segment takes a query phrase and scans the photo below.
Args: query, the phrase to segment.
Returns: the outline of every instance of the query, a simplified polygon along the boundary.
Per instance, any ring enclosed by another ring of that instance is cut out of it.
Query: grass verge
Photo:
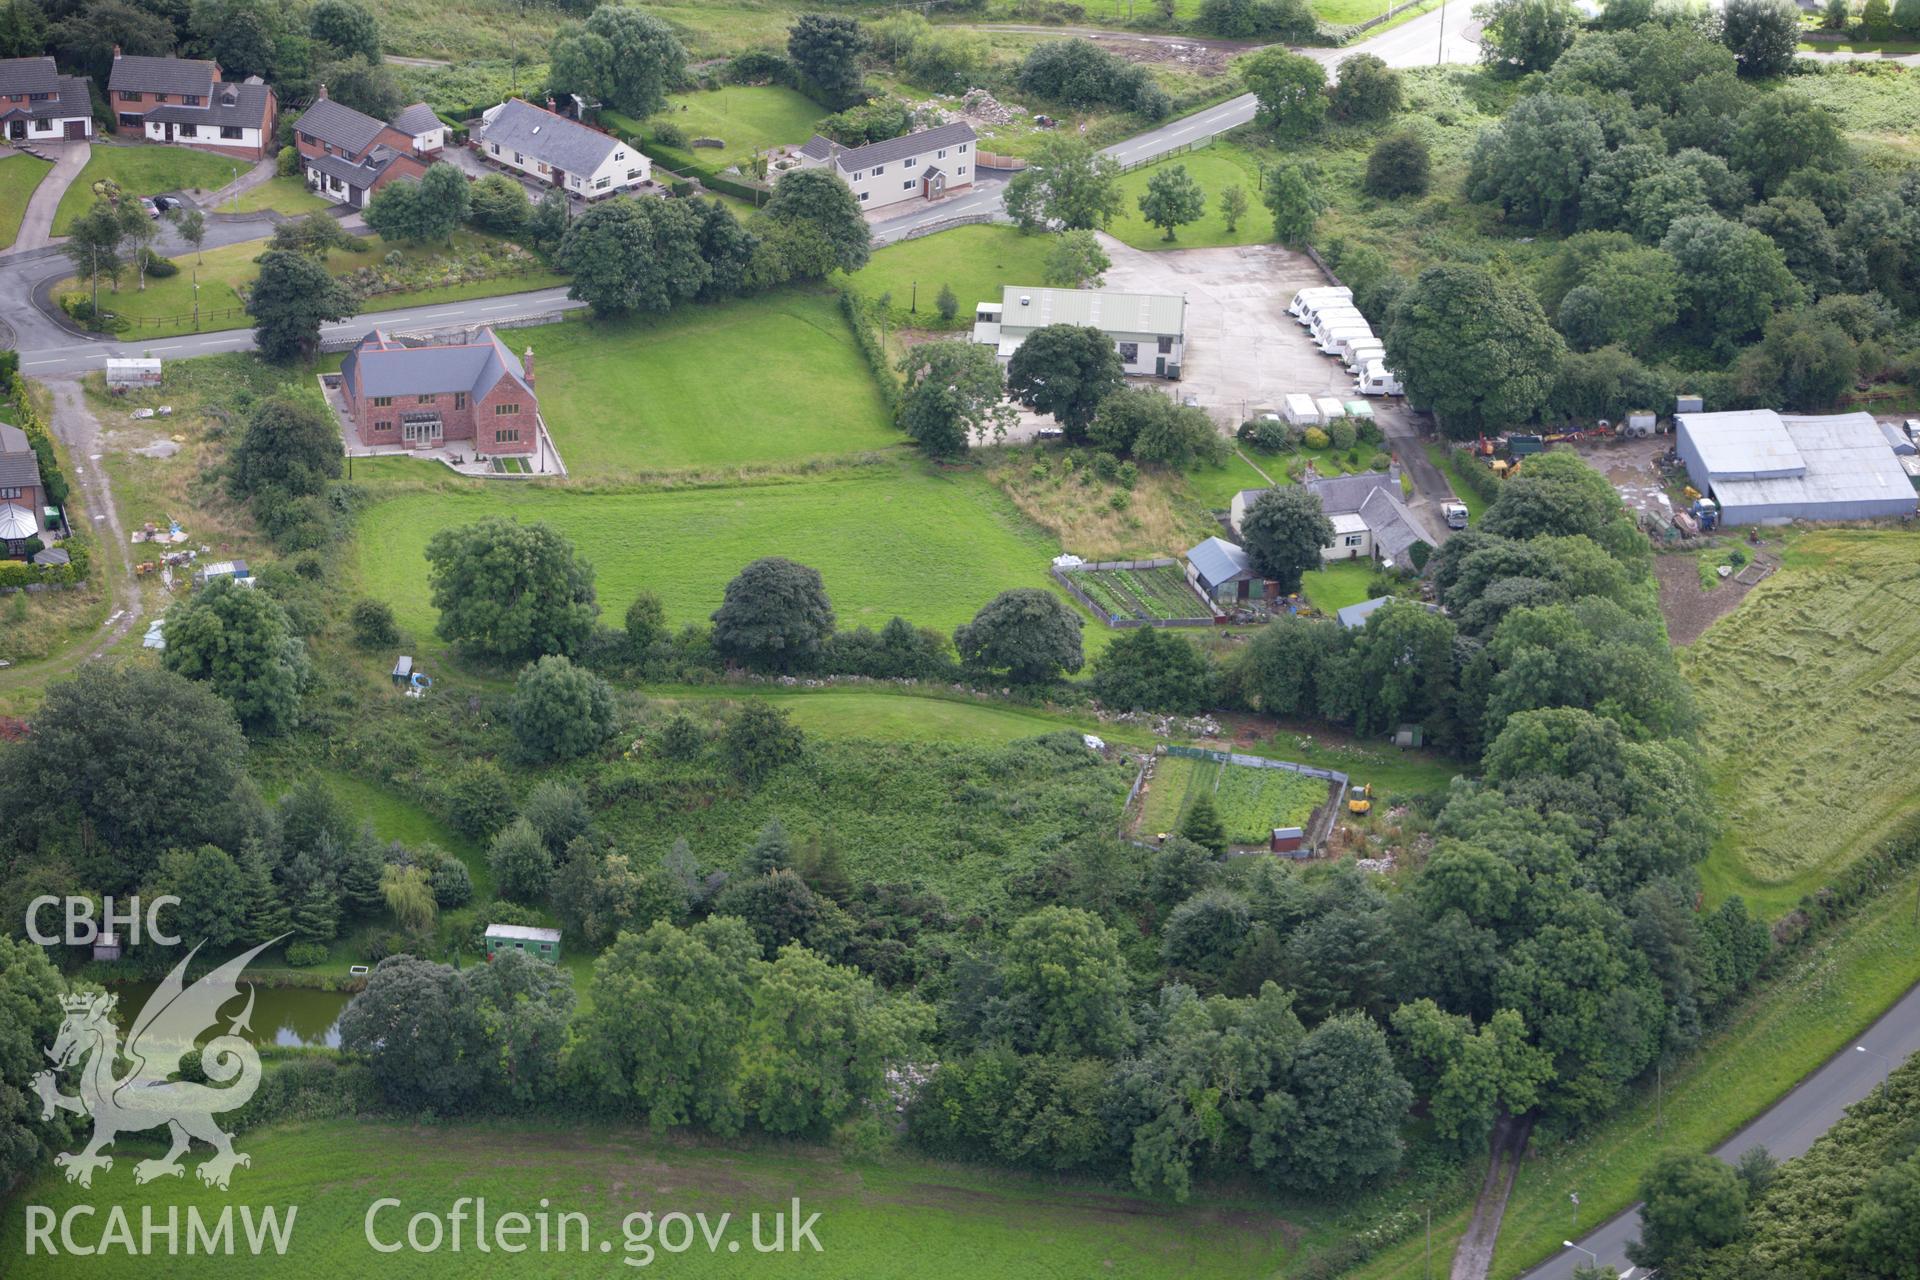
[[[53,165],[32,155],[14,154],[0,160],[0,249],[10,247],[15,242],[28,205],[34,193]]]
[[[292,216],[324,211],[332,207],[331,203],[310,189],[304,180],[297,176],[277,176],[244,192],[234,201],[223,203],[218,212],[250,212],[271,210]]]
[[[1105,230],[1127,244],[1141,250],[1186,249],[1263,243],[1272,239],[1272,220],[1260,203],[1260,164],[1253,155],[1230,143],[1217,141],[1208,147],[1132,171],[1121,178],[1122,211]],[[1138,203],[1156,173],[1180,166],[1205,192],[1205,212],[1199,220],[1178,228],[1174,241],[1168,241],[1160,228],[1147,224]],[[1241,215],[1234,230],[1229,231],[1219,205],[1222,191],[1237,185],[1247,197],[1247,211]]]

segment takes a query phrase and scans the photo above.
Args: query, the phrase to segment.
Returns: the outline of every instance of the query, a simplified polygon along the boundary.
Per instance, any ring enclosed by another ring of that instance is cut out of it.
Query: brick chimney
[[[122,46],[117,43],[113,45],[113,57],[116,61],[122,58]]]
[[[316,92],[316,100],[323,100],[327,99],[327,88],[324,82],[318,84]]]
[[[546,109],[551,113],[557,112],[557,107],[555,98],[549,94],[546,100]]]
[[[531,387],[535,383],[534,360],[534,351],[529,345],[525,350],[522,357],[524,381]]]

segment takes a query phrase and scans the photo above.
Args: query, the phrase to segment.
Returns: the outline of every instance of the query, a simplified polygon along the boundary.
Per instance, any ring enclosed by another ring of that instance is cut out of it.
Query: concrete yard
[[[1106,289],[1132,292],[1185,294],[1188,303],[1185,360],[1176,395],[1193,397],[1229,430],[1260,410],[1276,410],[1287,393],[1353,397],[1354,380],[1337,358],[1321,354],[1305,330],[1286,311],[1298,289],[1326,284],[1324,277],[1308,258],[1275,245],[1141,251],[1103,234],[1099,239],[1114,264],[1106,276]]]

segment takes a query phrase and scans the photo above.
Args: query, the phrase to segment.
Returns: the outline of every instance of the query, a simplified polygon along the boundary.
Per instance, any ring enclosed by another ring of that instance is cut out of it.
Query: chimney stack
[[[553,96],[549,95],[546,100],[546,109],[550,112],[557,112],[556,101]]]
[[[324,82],[320,82],[317,87],[316,96],[317,100],[323,100],[327,99],[327,88]]]
[[[113,57],[116,61],[122,58],[122,46],[116,42],[113,46]]]
[[[530,345],[523,352],[523,372],[525,382],[531,387],[535,382],[534,363],[534,352]]]

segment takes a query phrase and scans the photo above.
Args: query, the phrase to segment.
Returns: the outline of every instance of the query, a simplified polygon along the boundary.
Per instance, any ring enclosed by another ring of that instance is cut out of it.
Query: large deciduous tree
[[[1339,64],[1336,83],[1330,91],[1331,109],[1336,118],[1349,122],[1372,122],[1386,119],[1399,111],[1404,101],[1400,75],[1378,57],[1370,54],[1356,54],[1343,59]]]
[[[472,999],[458,970],[406,954],[387,957],[374,967],[364,990],[354,997],[340,1019],[341,1048],[366,1058],[376,1082],[389,1101],[410,1108],[448,1113],[461,1111],[471,1099],[486,1066],[478,1039]]]
[[[807,13],[800,16],[788,30],[787,52],[793,63],[818,90],[829,106],[837,108],[859,100],[862,93],[863,76],[860,59],[867,46],[866,37],[857,19],[853,16]]]
[[[1305,137],[1320,126],[1328,109],[1326,74],[1320,62],[1282,49],[1267,49],[1240,62],[1241,80],[1258,100],[1258,121],[1280,138],[1295,139]]]
[[[900,425],[930,457],[948,459],[960,456],[971,445],[998,441],[1018,420],[1017,412],[1005,397],[1004,373],[992,348],[958,339],[912,347],[902,358],[900,366],[910,383],[900,414]]]
[[[1761,330],[1776,308],[1799,302],[1804,292],[1787,268],[1781,248],[1760,231],[1710,213],[1687,216],[1675,222],[1660,245],[1677,265],[1681,280],[1683,321],[1702,339],[1727,356]]]
[[[1009,931],[1002,959],[1002,980],[1022,1049],[1044,1053],[1113,1055],[1125,1047],[1130,1027],[1128,1009],[1133,983],[1116,935],[1096,915],[1077,908],[1052,906],[1018,919]]]
[[[711,271],[700,252],[699,214],[688,202],[617,197],[592,206],[568,226],[555,263],[574,277],[568,295],[586,302],[599,315],[665,314],[677,304],[695,298],[710,280]]]
[[[1298,593],[1303,573],[1320,567],[1322,549],[1332,544],[1333,528],[1317,493],[1298,485],[1286,485],[1263,492],[1246,510],[1241,526],[1241,535],[1253,572],[1274,583],[1283,594]]]
[[[1201,650],[1173,631],[1152,627],[1142,627],[1126,631],[1094,659],[1093,690],[1104,705],[1113,710],[1141,710],[1197,714],[1215,705],[1217,682],[1213,667]]]
[[[54,1044],[65,1013],[60,998],[67,993],[65,983],[40,946],[0,934],[0,1177],[10,1181],[31,1172],[52,1151],[64,1148],[85,1120],[58,1109],[45,1119],[34,1092],[34,1077],[47,1068],[46,1049]]]
[[[523,524],[498,516],[439,531],[429,542],[426,551],[433,606],[440,612],[435,634],[476,654],[501,660],[530,660],[546,654],[572,654],[590,633],[598,613],[591,566],[575,552],[570,542],[546,524]]]
[[[1475,15],[1483,21],[1482,59],[1492,66],[1516,74],[1548,70],[1573,42],[1580,29],[1580,15],[1569,0],[1494,0],[1475,8]]]
[[[1163,229],[1165,241],[1175,241],[1177,228],[1197,220],[1205,214],[1206,195],[1204,190],[1188,173],[1184,165],[1176,164],[1155,170],[1149,179],[1146,190],[1137,200],[1143,217],[1149,224]]]
[[[866,265],[871,253],[871,233],[850,188],[826,168],[791,172],[780,180],[761,217],[784,234],[817,242],[821,251],[808,254],[789,254],[789,266],[796,277],[820,276],[833,269],[854,273]]]
[[[544,761],[572,759],[586,754],[601,746],[613,729],[614,711],[612,692],[606,681],[561,655],[547,655],[527,667],[518,677],[507,715],[518,746],[530,759]]]
[[[317,351],[321,324],[345,319],[357,303],[352,291],[328,272],[323,263],[304,253],[269,249],[259,260],[259,272],[248,297],[247,310],[254,319],[255,343],[265,360],[281,362],[308,357]]]
[[[1012,356],[1007,367],[1007,386],[1013,397],[1055,418],[1071,441],[1084,442],[1101,403],[1124,387],[1124,368],[1112,340],[1098,327],[1055,324],[1041,327],[1030,334]]]
[[[1457,440],[1527,422],[1546,404],[1565,347],[1530,292],[1517,283],[1497,279],[1480,267],[1464,264],[1449,264],[1425,269],[1395,302],[1386,331],[1386,362],[1402,380],[1412,403],[1435,411],[1443,432]]]
[[[1324,202],[1315,190],[1310,176],[1302,166],[1290,160],[1276,164],[1267,174],[1262,194],[1264,203],[1273,217],[1275,239],[1285,246],[1302,249],[1308,244],[1320,213],[1324,210]]]
[[[336,57],[363,56],[370,59],[378,59],[383,55],[377,21],[369,11],[352,0],[320,0],[308,13],[308,33],[313,40],[329,49]]]
[[[265,591],[251,589],[230,578],[219,578],[168,609],[163,663],[170,671],[207,683],[232,706],[242,726],[252,733],[277,734],[292,726],[309,669],[304,646],[293,634],[285,610]]]
[[[1005,208],[1023,231],[1037,231],[1050,222],[1067,231],[1103,228],[1123,207],[1118,164],[1077,137],[1059,134],[1047,136],[1036,148],[1027,167],[1010,179],[1005,191]]]
[[[1642,1178],[1639,1189],[1642,1200],[1640,1238],[1627,1246],[1628,1258],[1638,1266],[1654,1269],[1691,1262],[1707,1251],[1732,1242],[1747,1234],[1747,1190],[1732,1168],[1709,1153],[1674,1153],[1661,1156]]]
[[[1039,588],[1020,588],[1002,592],[978,611],[972,621],[955,629],[954,644],[963,662],[980,670],[1003,671],[1015,682],[1034,682],[1052,679],[1062,672],[1075,673],[1083,666],[1082,618],[1055,594]]]
[[[230,494],[241,499],[263,494],[301,496],[321,493],[330,481],[340,478],[342,467],[340,431],[332,415],[310,397],[281,393],[258,403],[250,413],[240,439],[229,456],[227,479]]]
[[[1748,75],[1776,75],[1786,71],[1793,64],[1801,33],[1800,10],[1791,0],[1726,0],[1721,13],[1722,38],[1738,61],[1741,72]]]
[[[556,37],[551,52],[551,87],[602,101],[633,117],[645,117],[663,109],[667,95],[685,77],[686,53],[668,23],[640,8],[623,5],[606,5],[592,11],[583,28],[566,28]]]
[[[834,628],[835,615],[818,570],[781,557],[764,557],[747,565],[727,584],[722,605],[712,615],[712,646],[722,656],[755,668],[784,671],[810,666]]]

